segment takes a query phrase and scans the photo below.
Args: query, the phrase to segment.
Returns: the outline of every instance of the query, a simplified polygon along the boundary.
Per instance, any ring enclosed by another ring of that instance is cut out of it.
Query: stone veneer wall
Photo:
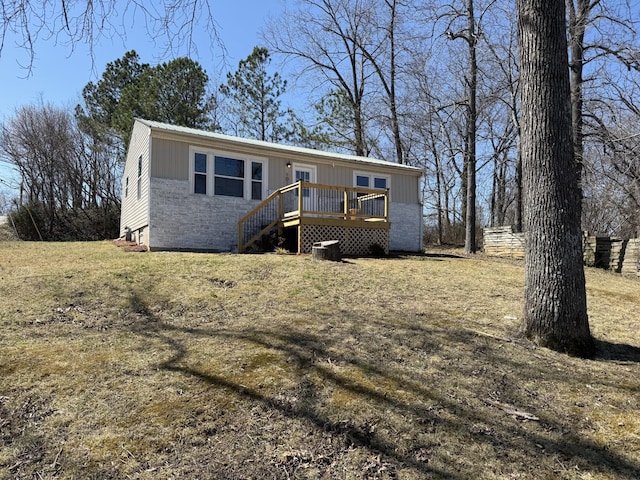
[[[237,241],[238,221],[260,202],[230,197],[189,194],[189,181],[151,178],[149,237],[145,240],[151,249],[170,249],[228,251],[237,251]],[[390,217],[391,227],[388,246],[390,250],[418,252],[422,250],[422,206],[417,204],[402,204],[390,202]]]
[[[151,178],[151,197],[149,245],[151,249],[175,249],[221,251],[237,251],[237,226],[239,219],[260,202],[231,197],[189,194],[189,183],[186,181]]]
[[[422,205],[418,204],[407,204],[390,202],[389,209],[389,216],[391,224],[389,242],[389,249],[393,251],[402,251],[419,252],[423,251],[423,244],[422,226],[423,222],[422,211]]]

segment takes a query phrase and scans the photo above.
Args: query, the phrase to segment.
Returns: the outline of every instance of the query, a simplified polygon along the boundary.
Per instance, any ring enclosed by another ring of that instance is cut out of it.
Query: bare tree
[[[525,300],[523,329],[526,336],[540,345],[574,355],[587,357],[594,354],[595,346],[590,333],[586,303],[586,293],[582,254],[582,233],[580,223],[581,200],[571,130],[571,113],[565,14],[564,2],[556,0],[517,0],[519,54],[521,73],[522,123],[522,150],[525,216]]]
[[[494,162],[494,191],[492,195],[492,223],[502,225],[509,221],[513,222],[516,232],[522,232],[522,168],[519,142],[520,134],[519,75],[515,16],[510,2],[504,2],[498,6],[498,21],[489,32],[485,29],[485,37],[492,36],[485,42],[490,54],[484,62],[484,75],[491,78],[492,87],[488,94],[491,98],[492,112],[488,117],[488,137]],[[500,208],[501,201],[497,198],[507,190],[511,190],[511,198],[507,199],[503,209]],[[507,221],[507,209],[512,211]],[[515,159],[510,158],[511,153],[515,155]]]
[[[515,200],[514,189],[508,187],[513,184],[512,167],[514,163],[512,157],[517,151],[516,141],[517,137],[515,129],[509,118],[509,111],[504,109],[504,104],[496,103],[491,115],[487,119],[486,125],[488,137],[484,144],[490,147],[490,161],[493,165],[492,184],[490,202],[491,226],[505,225],[508,211]]]
[[[366,42],[360,45],[364,56],[369,60],[378,77],[388,102],[389,118],[390,125],[397,163],[402,164],[404,161],[404,157],[398,108],[397,84],[398,80],[398,24],[402,18],[399,12],[401,4],[396,0],[382,0],[381,8],[373,5],[374,11],[383,12],[383,19],[376,22],[372,41],[365,37]]]
[[[0,178],[0,214],[3,215],[9,213],[11,205],[11,198],[9,191],[2,188],[4,181]]]
[[[465,160],[464,164],[466,194],[465,227],[465,252],[470,253],[475,253],[477,249],[476,240],[476,172],[477,116],[477,105],[478,71],[477,54],[478,34],[476,24],[475,5],[474,0],[465,0],[465,6],[461,9],[454,8],[443,15],[449,19],[449,27],[446,32],[447,36],[452,40],[461,39],[466,43],[468,50],[468,66],[465,76],[465,83],[467,87],[466,98],[466,112]],[[465,23],[456,28],[456,21],[464,19]]]
[[[587,207],[583,220],[586,228],[591,231],[609,235],[613,234],[625,237],[637,237],[640,233],[640,131],[638,127],[640,119],[640,107],[628,100],[638,94],[640,90],[629,83],[622,83],[614,88],[619,89],[623,99],[611,98],[607,105],[608,117],[601,113],[599,130],[589,138],[587,149],[589,162],[585,164],[584,179],[585,202]]]
[[[404,139],[407,161],[423,168],[425,173],[424,184],[424,199],[426,211],[427,228],[436,228],[435,239],[438,243],[450,242],[454,243],[458,241],[458,232],[463,221],[461,204],[464,197],[460,195],[460,183],[464,153],[464,144],[465,131],[464,112],[452,98],[457,98],[458,92],[447,92],[451,82],[448,73],[443,69],[433,68],[429,58],[422,52],[415,52],[411,64],[406,66],[408,83],[404,88],[413,94],[410,98],[404,118]]]
[[[25,207],[33,225],[39,222],[37,236],[44,239],[83,239],[113,237],[118,232],[107,226],[118,226],[116,221],[119,211],[119,199],[116,157],[108,152],[91,144],[91,139],[82,134],[70,112],[41,102],[37,105],[23,106],[2,127],[0,134],[0,153],[16,167],[21,179],[20,207]],[[38,222],[33,217],[32,210],[37,210]]]
[[[584,103],[589,101],[585,94],[585,83],[594,83],[595,79],[602,78],[605,68],[603,63],[613,60],[621,62],[627,69],[638,63],[630,49],[629,36],[633,34],[633,27],[631,21],[625,19],[621,12],[614,11],[607,7],[607,3],[600,0],[566,0],[568,20],[572,117],[572,129],[576,162],[580,183],[584,161]],[[595,71],[601,69],[601,75],[592,74],[585,79],[585,68],[591,64],[597,64],[591,68]],[[586,35],[590,29],[594,33],[588,41]]]
[[[296,11],[287,12],[280,18],[273,21],[267,29],[265,39],[271,50],[302,62],[302,74],[315,74],[319,76],[316,86],[329,85],[327,90],[340,93],[341,98],[348,100],[348,109],[342,109],[351,112],[351,131],[353,151],[356,155],[367,156],[372,148],[367,142],[367,124],[369,119],[365,110],[370,87],[376,74],[368,56],[363,50],[362,46],[367,45],[372,33],[372,16],[374,12],[369,2],[355,2],[348,0],[298,0]]]
[[[204,28],[210,35],[211,45],[223,48],[219,39],[213,10],[209,0],[163,0],[151,3],[141,0],[121,1],[117,0],[87,1],[75,0],[49,1],[24,0],[19,2],[11,0],[0,0],[0,56],[7,39],[15,35],[18,46],[24,50],[27,60],[23,65],[29,74],[34,64],[39,41],[51,41],[58,45],[67,46],[72,52],[81,44],[87,45],[92,58],[95,45],[104,39],[119,37],[124,41],[127,37],[127,31],[135,20],[140,28],[145,28],[147,36],[161,43],[164,42],[165,54],[186,50],[187,57],[198,52],[194,37],[198,28]]]

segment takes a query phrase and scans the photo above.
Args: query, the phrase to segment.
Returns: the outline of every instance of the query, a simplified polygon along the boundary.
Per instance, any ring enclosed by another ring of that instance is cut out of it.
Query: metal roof
[[[315,157],[329,161],[340,161],[402,170],[407,173],[416,174],[422,174],[422,169],[413,166],[403,165],[373,158],[324,151],[309,148],[278,144],[259,140],[249,139],[233,136],[192,128],[173,125],[159,122],[136,118],[135,121],[139,122],[154,130],[191,136],[237,144],[243,146],[250,146],[268,150],[274,152],[281,152],[291,154],[300,154]]]

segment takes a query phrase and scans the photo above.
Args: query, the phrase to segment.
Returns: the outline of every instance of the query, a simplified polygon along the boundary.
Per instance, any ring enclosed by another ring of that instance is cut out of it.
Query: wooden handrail
[[[276,197],[281,195],[283,193],[279,190],[276,190],[271,194],[257,206],[255,207],[243,217],[239,221],[239,223],[243,223],[249,218],[255,214],[255,212],[259,210],[265,206],[269,203]]]
[[[339,217],[348,220],[356,220],[371,219],[388,222],[389,208],[389,189],[384,190],[368,188],[329,185],[298,181],[275,191],[238,221],[238,251],[242,252],[250,245],[255,242],[276,225],[280,226],[285,219],[300,218],[304,216]],[[326,211],[305,209],[304,192],[307,188],[310,193],[310,197],[314,197],[313,191],[326,191],[343,192],[342,200],[343,204],[342,211]],[[243,232],[244,224],[274,200],[278,201],[277,218],[264,227],[245,242],[243,238]],[[379,215],[368,213],[362,213],[363,202],[380,198],[384,199],[383,213]],[[284,194],[297,191],[297,198],[295,204],[297,210],[285,211],[284,202]],[[349,198],[349,193],[359,195],[354,198]]]
[[[386,195],[385,194],[385,190],[362,187],[355,187],[339,186],[322,184],[316,183],[305,182],[305,188],[339,191],[343,191],[355,193]],[[296,182],[296,183],[283,187],[279,190],[283,193],[293,190],[297,189],[300,182]],[[387,188],[386,192],[388,192]]]
[[[249,212],[238,221],[238,252],[241,253],[250,245],[260,238],[264,233],[264,227],[261,231],[246,242],[244,242],[243,234],[243,230],[245,222],[252,217],[263,208],[273,201],[277,199],[279,203],[278,208],[278,217],[269,227],[269,229],[280,222],[282,217],[282,203],[281,198],[282,194],[280,190],[276,190],[258,205]]]

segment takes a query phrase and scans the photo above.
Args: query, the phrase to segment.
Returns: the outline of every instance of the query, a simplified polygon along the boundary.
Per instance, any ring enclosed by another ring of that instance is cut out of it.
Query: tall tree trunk
[[[578,177],[578,184],[582,197],[582,185],[581,185],[584,150],[583,139],[583,96],[584,44],[585,31],[590,9],[591,0],[574,0],[566,0],[568,10],[569,30],[570,72],[572,124],[572,130],[574,146],[574,152]]]
[[[438,235],[437,244],[442,246],[443,240],[443,217],[442,194],[441,176],[442,176],[440,160],[438,153],[434,152],[435,167],[436,173],[436,183],[437,205],[437,215]]]
[[[492,189],[490,210],[491,226],[500,226],[504,224],[505,216],[506,192],[506,172],[507,168],[505,155],[500,153],[494,155],[494,170],[492,178]]]
[[[494,157],[494,170],[492,178],[492,187],[490,203],[490,226],[492,227],[496,226],[497,222],[497,204],[498,176],[498,162],[497,157]]]
[[[395,30],[397,10],[397,0],[394,0],[386,2],[390,9],[389,35],[390,47],[390,80],[389,78],[390,87],[388,93],[390,104],[392,127],[397,160],[399,164],[403,164],[403,149],[400,131],[400,127],[397,110],[396,93],[396,61]]]
[[[468,86],[469,96],[468,102],[466,159],[465,160],[467,169],[466,196],[465,231],[465,249],[466,253],[475,253],[477,248],[476,241],[476,130],[477,112],[476,103],[477,81],[476,36],[475,29],[474,0],[467,0],[468,30],[467,37],[470,58]]]
[[[364,157],[368,155],[368,152],[366,146],[363,120],[362,122],[361,105],[357,103],[354,108],[354,125],[355,147],[355,155]]]
[[[523,203],[522,180],[522,145],[520,140],[518,140],[517,157],[516,161],[515,182],[515,231],[519,233],[523,231]],[[521,138],[520,133],[518,138]]]
[[[587,357],[594,354],[594,342],[589,330],[582,253],[582,234],[580,226],[581,204],[571,130],[571,113],[566,32],[565,9],[564,0],[517,0],[519,53],[521,74],[523,190],[525,225],[525,302],[523,322],[523,331],[528,338],[542,346],[574,355]]]

